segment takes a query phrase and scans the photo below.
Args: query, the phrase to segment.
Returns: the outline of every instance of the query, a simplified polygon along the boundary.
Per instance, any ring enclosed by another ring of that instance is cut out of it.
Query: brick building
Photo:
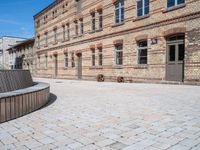
[[[34,38],[30,38],[32,39],[28,39],[20,43],[13,46],[8,49],[7,50],[9,54],[9,68],[12,69],[26,69],[30,70],[33,75],[35,71],[36,61],[35,63],[36,57],[36,52],[34,48]]]
[[[1,37],[0,38],[0,69],[8,69],[9,67],[9,55],[7,51],[6,50],[14,45],[18,44],[27,39],[19,37],[7,36],[3,36]]]
[[[106,80],[117,80],[117,77],[123,77],[125,81],[143,81],[158,82],[175,81],[189,83],[200,83],[200,0],[57,0],[34,16],[35,26],[35,33],[37,52],[37,75],[41,77],[48,77],[72,79],[77,79],[96,80],[97,75],[103,74]]]

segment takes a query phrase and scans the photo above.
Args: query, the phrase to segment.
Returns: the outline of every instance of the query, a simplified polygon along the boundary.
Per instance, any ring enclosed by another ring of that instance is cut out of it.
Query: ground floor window
[[[121,44],[117,45],[115,45],[115,61],[116,65],[122,65],[123,63],[123,45]]]
[[[76,66],[75,65],[74,53],[72,53],[71,56],[71,66],[72,68]]]
[[[49,68],[48,67],[48,57],[49,56],[45,55],[45,69]]]
[[[92,63],[91,61],[92,66],[95,66],[95,49],[91,49],[91,53]]]
[[[64,61],[65,64],[64,64],[67,69],[68,65],[68,53],[65,53],[64,56],[65,56]]]
[[[143,40],[141,41],[140,41],[136,44],[138,44],[138,64],[147,64],[148,56],[147,44],[147,40]]]
[[[102,47],[100,47],[99,49],[98,47],[99,55],[98,53],[99,59],[99,64],[97,65],[102,66],[103,62],[103,56]]]

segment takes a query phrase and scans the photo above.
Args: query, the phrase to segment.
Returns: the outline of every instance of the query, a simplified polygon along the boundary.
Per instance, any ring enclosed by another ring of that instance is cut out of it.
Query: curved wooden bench
[[[0,123],[4,122],[20,117],[36,110],[40,108],[46,104],[48,102],[50,93],[50,88],[49,84],[45,83],[39,83],[27,88],[9,92],[4,93],[0,93]]]
[[[30,71],[28,70],[0,70],[0,93],[12,91],[25,88],[29,87],[33,85],[33,82]]]

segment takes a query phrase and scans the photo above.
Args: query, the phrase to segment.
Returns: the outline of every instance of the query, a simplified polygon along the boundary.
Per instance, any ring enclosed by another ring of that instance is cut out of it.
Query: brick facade
[[[70,1],[64,0],[56,0],[55,2],[34,16],[35,24],[35,32],[37,51],[37,76],[44,77],[49,77],[71,79],[77,79],[81,73],[81,79],[90,80],[96,80],[97,74],[103,74],[106,80],[116,81],[119,76],[124,77],[125,81],[137,81],[166,82],[167,37],[172,35],[183,34],[185,38],[185,52],[183,81],[189,83],[200,83],[200,27],[200,13],[199,9],[200,5],[200,0],[186,0],[185,3],[168,9],[167,6],[167,0],[151,0],[149,7],[149,14],[141,17],[137,17],[137,5],[135,0],[124,0],[124,22],[115,24],[115,5],[118,0],[82,0],[80,4],[74,0]],[[147,60],[147,64],[138,64],[138,46],[137,42],[143,40],[147,40],[147,47],[148,51]],[[123,44],[123,65],[116,65],[116,50],[115,46],[119,44]],[[99,11],[101,11],[103,16],[103,27],[99,29]],[[102,48],[103,62],[102,66],[99,66],[99,48]],[[92,20],[90,15],[95,14],[95,30],[92,29]],[[94,53],[95,65],[92,65],[92,49]],[[68,66],[65,68],[65,54],[67,54]],[[81,33],[81,22],[83,22],[83,33]],[[75,67],[72,67],[73,55],[74,59]],[[78,12],[77,4],[82,6]],[[79,29],[76,32],[76,23]],[[69,37],[68,34],[67,26],[69,26]],[[48,32],[48,37],[44,34]],[[82,56],[80,61],[79,54]],[[152,42],[156,39],[156,43]],[[40,41],[38,46],[38,40]]]

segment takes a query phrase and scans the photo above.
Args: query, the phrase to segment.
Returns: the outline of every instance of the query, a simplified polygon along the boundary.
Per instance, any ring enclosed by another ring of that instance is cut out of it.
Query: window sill
[[[91,34],[95,33],[95,30],[91,30],[90,32],[89,30],[89,34]]]
[[[148,69],[148,65],[146,64],[139,64],[135,67],[133,68],[135,69]]]
[[[67,70],[68,70],[69,67],[65,67],[62,69]]]
[[[168,8],[167,7],[164,11],[163,9],[163,13],[165,13],[176,10],[182,8],[186,6],[186,4],[182,4],[175,6]]]
[[[123,69],[123,65],[113,65],[112,67],[115,69]]]
[[[58,43],[58,42],[54,42],[53,45],[59,44]]]
[[[143,16],[138,16],[137,18],[133,19],[133,22],[140,20],[145,19],[151,16],[148,14]]]
[[[90,66],[89,69],[103,69],[103,66]]]
[[[103,28],[100,28],[95,31],[97,32],[99,32],[103,31]]]
[[[123,23],[125,22],[120,22],[122,23],[117,23],[111,26],[113,27],[117,27],[125,24]]]

